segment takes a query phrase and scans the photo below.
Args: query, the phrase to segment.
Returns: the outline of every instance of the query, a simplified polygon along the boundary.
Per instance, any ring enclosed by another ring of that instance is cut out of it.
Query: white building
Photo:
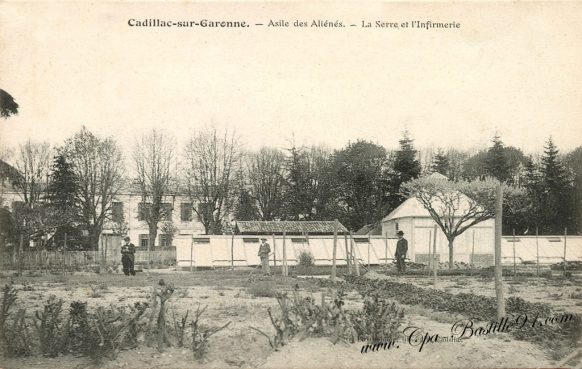
[[[444,234],[421,203],[415,198],[409,198],[381,220],[382,228],[382,234],[389,237],[394,237],[399,230],[404,231],[404,237],[408,240],[409,246],[408,258],[417,262],[425,262],[428,257],[430,244],[432,253],[435,227],[436,225],[436,257],[442,262],[448,261],[448,240]],[[474,249],[474,263],[478,265],[486,264],[490,266],[493,262],[494,242],[494,219],[489,219],[470,228],[456,238],[454,242],[454,261],[471,263],[471,255]]]

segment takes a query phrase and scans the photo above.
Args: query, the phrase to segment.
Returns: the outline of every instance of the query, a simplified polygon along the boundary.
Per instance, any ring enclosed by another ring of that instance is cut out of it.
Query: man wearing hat
[[[130,236],[124,237],[125,244],[121,248],[122,259],[123,271],[126,276],[130,275],[135,276],[134,264],[135,256],[135,246],[130,241]]]
[[[266,241],[268,240],[265,238],[261,238],[261,242],[258,254],[261,260],[262,269],[264,274],[270,274],[269,259],[269,255],[271,251],[269,244]]]
[[[403,237],[404,233],[403,231],[399,230],[397,233],[398,238],[395,256],[397,265],[397,269],[400,273],[405,271],[405,261],[406,255],[408,248],[408,244],[407,240]]]

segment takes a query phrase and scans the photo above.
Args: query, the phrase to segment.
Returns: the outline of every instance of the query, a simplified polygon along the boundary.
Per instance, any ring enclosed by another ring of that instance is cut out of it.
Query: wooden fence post
[[[194,235],[192,235],[191,238],[190,256],[190,272],[193,272],[193,249],[194,239]]]
[[[430,276],[432,268],[433,261],[431,258],[431,251],[432,243],[432,230],[429,230],[429,234],[428,251],[428,266],[427,264],[428,273],[427,277],[430,278]]]
[[[474,267],[474,257],[475,239],[475,231],[473,228],[472,239],[472,250],[470,262],[471,266],[470,276],[472,276]]]
[[[567,260],[566,256],[567,242],[567,226],[564,230],[564,276],[566,275],[567,269]]]
[[[536,277],[539,277],[540,275],[540,245],[538,241],[538,227],[536,227],[536,269]]]
[[[505,303],[503,289],[503,283],[501,257],[502,226],[503,206],[503,190],[501,184],[498,184],[496,191],[496,200],[495,223],[495,285],[497,305],[497,318],[499,320],[505,316]]]
[[[515,233],[515,229],[512,229],[513,241],[512,240],[513,248],[513,270],[514,272],[513,279],[515,279],[517,275],[516,266],[516,261],[515,244],[516,240]]]
[[[337,246],[337,234],[338,222],[337,218],[334,222],[333,233],[334,237],[333,244],[333,252],[331,276],[331,282],[335,282],[337,270],[336,272],[336,266]]]
[[[352,270],[350,258],[348,243],[347,239],[347,235],[348,234],[344,233],[345,252],[346,258],[346,265],[348,270],[348,274],[351,275],[352,275]]]
[[[433,281],[433,287],[436,288],[437,282],[437,273],[438,263],[436,257],[436,253],[437,233],[437,226],[435,223],[433,230]]]
[[[286,233],[287,232],[283,231],[283,241],[282,245],[283,249],[283,262],[282,275],[284,276],[288,276],[287,256],[286,255]]]

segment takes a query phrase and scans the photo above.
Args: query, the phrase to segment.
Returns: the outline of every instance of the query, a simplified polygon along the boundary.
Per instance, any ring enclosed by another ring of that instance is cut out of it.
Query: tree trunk
[[[151,253],[152,249],[155,249],[155,241],[157,237],[157,226],[155,227],[151,227],[150,225],[149,232],[148,251],[148,268],[152,267],[151,266]]]
[[[453,268],[453,245],[454,239],[450,239],[448,240],[449,254],[449,270],[452,270]]]

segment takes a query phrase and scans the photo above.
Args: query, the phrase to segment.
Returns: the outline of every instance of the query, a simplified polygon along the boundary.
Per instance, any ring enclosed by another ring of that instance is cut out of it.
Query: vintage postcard
[[[510,368],[581,368],[582,361],[582,3],[550,1],[367,2],[29,1],[0,1],[0,368]]]

